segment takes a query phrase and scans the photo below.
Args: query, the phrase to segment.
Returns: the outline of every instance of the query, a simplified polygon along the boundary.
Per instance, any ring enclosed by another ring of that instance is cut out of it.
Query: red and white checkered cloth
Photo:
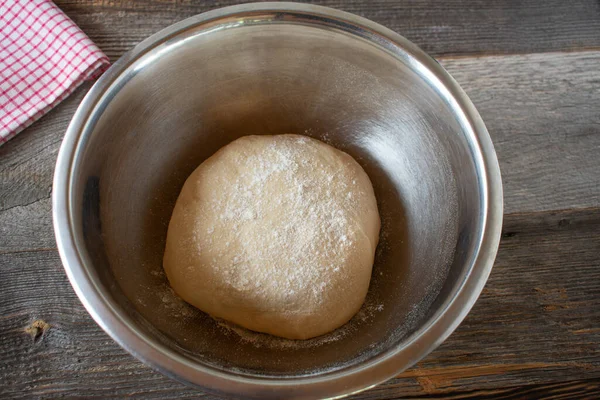
[[[109,65],[109,60],[93,42],[50,0],[0,0],[0,146],[43,115],[74,91],[82,82],[99,76]]]

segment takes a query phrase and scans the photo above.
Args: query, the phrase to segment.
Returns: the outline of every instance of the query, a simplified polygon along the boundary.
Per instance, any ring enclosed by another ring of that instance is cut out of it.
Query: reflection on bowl
[[[147,39],[118,61],[95,85],[80,106],[66,134],[56,168],[53,199],[55,229],[61,257],[74,288],[91,315],[117,342],[142,360],[173,378],[220,393],[293,398],[336,396],[354,392],[382,382],[414,364],[441,343],[454,330],[475,302],[490,272],[499,241],[502,212],[502,188],[497,160],[488,134],[476,110],[461,89],[438,64],[404,38],[368,20],[327,8],[291,3],[264,3],[231,7],[196,16],[172,26]],[[161,266],[168,221],[184,180],[200,163],[224,145],[243,135],[297,133],[318,138],[353,155],[368,173],[374,185],[383,224],[370,290],[362,310],[350,323],[332,333],[302,343],[250,332],[216,321],[177,298],[170,289]]]

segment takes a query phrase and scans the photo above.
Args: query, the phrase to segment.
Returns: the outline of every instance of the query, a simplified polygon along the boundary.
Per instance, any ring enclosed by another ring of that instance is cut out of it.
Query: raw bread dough
[[[186,181],[175,206],[169,226],[164,261],[164,269],[173,288],[184,300],[215,317],[222,318],[252,330],[292,339],[306,339],[327,333],[346,323],[363,304],[369,285],[376,246],[379,238],[380,220],[372,184],[361,166],[349,155],[315,139],[297,135],[247,136],[230,143],[200,165]]]

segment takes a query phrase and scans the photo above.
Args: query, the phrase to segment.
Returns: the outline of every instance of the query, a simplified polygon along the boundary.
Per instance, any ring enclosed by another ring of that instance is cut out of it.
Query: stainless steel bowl
[[[492,142],[479,115],[461,88],[435,61],[398,34],[365,19],[328,8],[290,3],[260,3],[224,8],[187,19],[151,36],[121,58],[92,88],[73,117],[60,151],[54,179],[53,212],[56,237],[64,267],[78,296],[97,323],[130,353],[162,372],[181,381],[219,393],[252,397],[307,398],[337,396],[363,390],[390,378],[417,362],[447,338],[473,306],[489,275],[498,246],[502,219],[502,194],[500,173]],[[355,156],[373,180],[384,225],[367,302],[357,317],[337,332],[306,342],[288,342],[263,336],[240,337],[170,293],[161,263],[167,226],[175,200],[186,177],[207,157],[241,135],[299,133],[319,138]]]

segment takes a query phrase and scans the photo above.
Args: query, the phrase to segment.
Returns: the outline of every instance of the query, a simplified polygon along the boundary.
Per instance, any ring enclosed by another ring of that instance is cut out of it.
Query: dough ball
[[[345,324],[359,309],[363,303],[369,286],[375,251],[379,239],[380,220],[372,185],[366,173],[351,156],[315,139],[297,135],[247,136],[230,143],[200,165],[186,181],[175,206],[169,226],[164,261],[164,269],[173,288],[184,300],[214,317],[225,319],[248,329],[291,339],[306,339],[327,333]]]

